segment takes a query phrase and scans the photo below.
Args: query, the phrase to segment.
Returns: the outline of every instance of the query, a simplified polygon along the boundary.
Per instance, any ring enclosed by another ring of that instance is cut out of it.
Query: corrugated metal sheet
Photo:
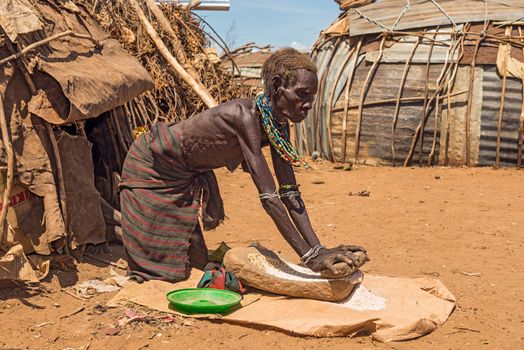
[[[437,30],[433,28],[427,29],[428,37],[435,39],[432,49],[431,41],[427,39],[421,41],[411,61],[413,63],[418,63],[425,64],[428,60],[429,54],[431,50],[431,63],[443,63],[450,59],[450,47],[452,43],[451,35],[447,34],[436,34],[436,32],[442,32],[449,33],[453,28],[449,26],[444,26]],[[419,41],[419,37],[406,35],[400,38],[389,47],[384,48],[381,62],[388,63],[404,63],[409,57],[415,43]],[[366,60],[370,62],[374,62],[378,56],[379,51],[368,51],[366,54]],[[454,54],[454,60],[458,59],[460,50],[456,50]],[[462,28],[463,24],[458,26]]]
[[[380,26],[381,25],[389,29],[403,30],[452,24],[448,16],[457,24],[477,22],[483,22],[486,18],[491,21],[514,21],[521,20],[524,16],[524,2],[520,0],[505,0],[487,1],[487,17],[485,13],[484,0],[435,0],[444,11],[439,10],[435,4],[428,0],[410,1],[410,5],[393,29],[393,26],[407,5],[407,0],[385,0],[356,9],[351,9],[348,16],[350,36],[356,36],[383,32],[388,30]],[[370,19],[376,22],[374,24]]]
[[[393,163],[391,147],[392,135],[392,125],[395,103],[376,106],[364,107],[362,117],[360,144],[359,162],[372,165],[381,164],[389,165]],[[400,110],[395,134],[396,156],[396,164],[403,163],[412,141],[415,129],[420,121],[423,101],[408,103],[402,103]],[[366,102],[396,98],[404,66],[403,64],[380,64],[368,90]],[[405,84],[403,96],[408,97],[424,96],[425,87],[426,65],[413,65],[410,69]],[[343,97],[337,102],[337,112],[333,113],[331,120],[331,125],[333,144],[333,152],[337,160],[342,160],[342,126],[344,115],[343,109],[345,102]],[[346,161],[354,161],[355,137],[355,132],[358,114],[358,109],[350,109],[348,117]],[[358,104],[365,79],[371,66],[362,64],[357,69],[350,93],[350,105]],[[422,161],[427,164],[427,157],[431,149],[434,132],[434,112],[429,117],[426,125]],[[435,82],[441,70],[442,65],[430,65],[429,83],[430,95],[436,86]],[[413,163],[418,163],[418,155],[419,143],[417,145]]]
[[[502,87],[502,81],[496,71],[496,67],[486,67],[484,72],[483,91],[483,101],[482,105],[480,147],[479,158],[479,165],[491,165],[495,163],[498,126],[498,121],[500,102]],[[522,107],[522,82],[519,80],[508,78],[506,85],[506,95],[504,103],[504,111],[502,121],[500,151],[500,160],[502,165],[517,165],[517,153],[519,120]]]

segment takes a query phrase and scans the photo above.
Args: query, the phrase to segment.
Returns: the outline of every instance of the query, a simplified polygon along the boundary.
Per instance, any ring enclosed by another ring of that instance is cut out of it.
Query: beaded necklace
[[[297,152],[293,147],[290,141],[290,138],[285,127],[287,122],[283,125],[276,123],[272,113],[272,110],[270,106],[268,97],[262,93],[261,93],[256,96],[256,104],[261,114],[261,119],[264,130],[269,140],[271,145],[282,159],[283,159],[294,166],[299,166],[303,162]]]

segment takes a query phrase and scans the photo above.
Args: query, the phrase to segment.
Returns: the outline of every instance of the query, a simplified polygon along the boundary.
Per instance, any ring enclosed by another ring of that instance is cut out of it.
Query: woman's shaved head
[[[317,73],[317,69],[314,63],[304,54],[292,48],[284,48],[274,52],[264,64],[262,70],[262,77],[264,81],[266,95],[270,95],[272,90],[271,85],[274,77],[278,76],[283,80],[282,83],[286,85],[292,84],[296,82],[296,72],[300,69],[305,69],[315,74]]]

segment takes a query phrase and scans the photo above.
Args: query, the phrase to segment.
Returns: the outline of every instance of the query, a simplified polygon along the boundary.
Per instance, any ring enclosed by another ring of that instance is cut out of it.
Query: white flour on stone
[[[376,295],[361,285],[358,285],[347,299],[337,303],[340,306],[352,309],[356,311],[374,311],[383,310],[386,305],[386,299]]]
[[[249,254],[248,257],[251,262],[260,269],[264,271],[264,273],[277,278],[285,280],[307,282],[320,282],[328,280],[328,279],[321,277],[320,273],[315,272],[307,268],[280,260],[268,258],[260,254]],[[345,280],[354,280],[355,284],[361,276],[361,272],[357,270],[356,272],[349,276],[342,278]]]

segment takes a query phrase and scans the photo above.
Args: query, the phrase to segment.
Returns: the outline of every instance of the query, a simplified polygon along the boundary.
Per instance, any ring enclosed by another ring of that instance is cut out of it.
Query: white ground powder
[[[358,285],[347,299],[337,303],[338,305],[358,311],[374,311],[383,310],[386,305],[386,299],[376,295],[361,285]]]
[[[251,262],[267,274],[274,277],[285,280],[308,282],[319,282],[326,281],[326,278],[321,277],[320,273],[314,272],[307,268],[280,260],[269,258],[261,254],[249,254],[248,257]],[[356,284],[361,276],[361,272],[357,270],[357,272],[349,276],[342,278],[345,280],[354,281]]]

